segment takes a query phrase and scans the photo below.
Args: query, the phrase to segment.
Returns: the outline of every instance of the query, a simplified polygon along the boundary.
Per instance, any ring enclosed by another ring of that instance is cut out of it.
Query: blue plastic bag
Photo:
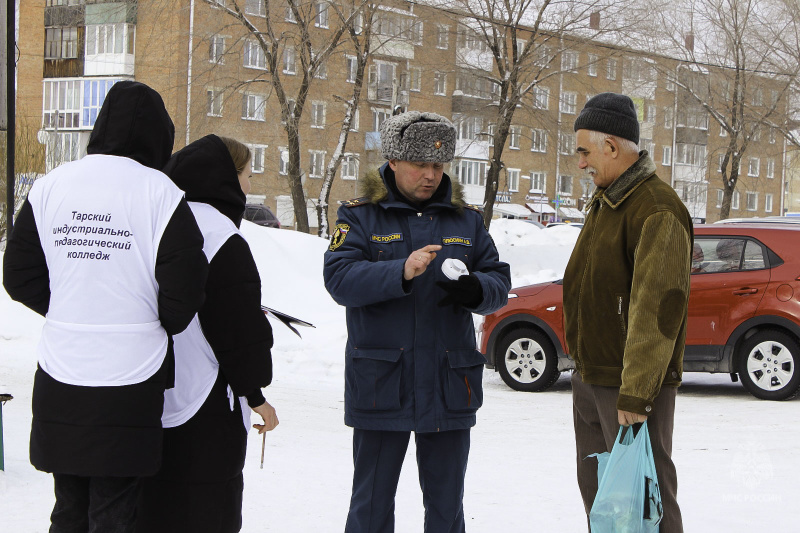
[[[658,533],[663,512],[661,498],[646,421],[636,432],[633,426],[621,427],[610,455],[606,452],[593,455],[598,458],[598,490],[590,512],[591,533]]]

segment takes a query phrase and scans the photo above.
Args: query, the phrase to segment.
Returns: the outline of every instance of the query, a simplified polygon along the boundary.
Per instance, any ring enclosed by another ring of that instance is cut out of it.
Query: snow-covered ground
[[[343,350],[345,341],[344,310],[333,303],[322,285],[322,257],[328,241],[291,231],[262,228],[245,222],[242,226],[254,252],[264,281],[264,304],[313,322],[317,329],[302,329],[302,341],[281,325],[275,324],[275,381],[265,392],[282,422],[274,432],[268,434],[264,470],[259,469],[261,438],[251,431],[245,475],[244,532],[341,532],[347,513],[352,471],[351,430],[343,425]],[[791,533],[800,531],[800,515],[794,506],[800,498],[800,401],[766,402],[753,398],[725,375],[688,374],[678,396],[673,452],[680,480],[679,494],[686,532],[736,532]],[[472,433],[472,446],[466,483],[465,506],[468,532],[585,532],[585,519],[574,473],[575,456],[571,420],[570,386],[566,374],[546,393],[528,394],[510,391],[493,371],[485,371],[485,400]],[[31,387],[36,362],[34,352],[43,319],[10,300],[0,289],[0,393],[7,392],[16,397],[3,408],[6,473],[0,472],[0,533],[47,532],[53,499],[51,476],[35,471],[28,462]],[[521,221],[495,220],[491,231],[503,260],[511,263],[514,286],[560,277],[579,230],[565,226],[542,230]],[[400,533],[422,531],[423,509],[411,443],[398,490],[396,530]]]

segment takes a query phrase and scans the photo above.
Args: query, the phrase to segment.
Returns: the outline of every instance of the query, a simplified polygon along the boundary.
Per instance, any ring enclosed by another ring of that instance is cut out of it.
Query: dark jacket
[[[271,349],[273,342],[271,326],[261,308],[261,280],[249,246],[241,236],[233,235],[219,250],[210,263],[205,302],[198,313],[203,332],[220,364],[221,371],[236,396],[247,396],[249,405],[255,407],[265,402],[260,389],[270,384],[272,377]],[[209,135],[192,143],[174,154],[164,168],[164,172],[185,192],[187,201],[209,204],[231,220],[239,228],[245,209],[246,198],[241,188],[233,161],[226,147],[216,135]]]
[[[598,188],[589,203],[589,213],[565,271],[563,295],[566,342],[583,381],[590,384],[620,388],[618,409],[648,415],[662,386],[679,386],[681,379],[686,328],[693,227],[688,211],[673,189],[655,175],[655,165],[645,151],[638,160],[606,189]]]
[[[337,228],[330,248],[325,255],[324,277],[326,288],[337,303],[346,307],[348,335],[345,358],[345,424],[361,429],[430,432],[468,428],[475,424],[475,413],[482,403],[482,376],[485,359],[477,349],[472,313],[488,314],[505,305],[510,284],[510,267],[499,260],[497,251],[479,212],[466,206],[458,194],[454,194],[449,177],[444,175],[439,188],[425,207],[416,208],[402,200],[395,186],[393,171],[385,163],[380,170],[381,178],[367,182],[368,197],[346,203],[339,210]],[[477,276],[483,291],[483,301],[474,309],[436,305],[447,295],[435,282],[446,280],[440,266],[445,258],[459,258]],[[442,249],[425,273],[404,284],[403,271],[405,261],[412,251],[430,244],[443,244]]]
[[[36,372],[33,395],[33,417],[30,448],[32,464],[40,470],[87,476],[140,476],[155,473],[160,462],[162,432],[160,419],[163,403],[163,392],[171,380],[172,360],[171,353],[166,356],[162,369],[144,382],[126,386],[86,387],[58,382],[41,369]],[[107,95],[91,136],[87,153],[131,158],[150,168],[160,170],[172,149],[174,127],[157,92],[140,83],[124,81],[114,85]],[[200,306],[208,267],[202,250],[203,240],[187,203],[182,200],[173,213],[158,245],[154,275],[158,285],[158,312],[161,323],[168,334],[176,334],[185,329]],[[4,258],[4,285],[10,296],[42,315],[47,315],[50,298],[49,272],[30,203],[25,201],[9,239]],[[101,205],[103,194],[114,195],[114,190],[102,190],[96,193]]]

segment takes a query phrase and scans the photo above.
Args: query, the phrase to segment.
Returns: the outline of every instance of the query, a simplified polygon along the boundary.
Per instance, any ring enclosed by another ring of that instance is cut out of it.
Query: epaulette
[[[367,197],[361,197],[342,202],[342,207],[354,207],[370,203],[369,198]]]

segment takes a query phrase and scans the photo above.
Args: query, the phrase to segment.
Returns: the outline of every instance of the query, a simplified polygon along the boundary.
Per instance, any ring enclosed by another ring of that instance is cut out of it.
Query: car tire
[[[514,390],[528,392],[538,392],[546,390],[556,382],[560,374],[558,367],[558,357],[552,344],[545,334],[540,330],[528,327],[513,330],[504,336],[497,346],[494,360],[503,381]]]
[[[745,389],[758,399],[773,400],[787,400],[796,396],[800,385],[800,371],[797,367],[797,363],[800,356],[800,345],[794,337],[788,334],[777,330],[772,329],[759,332],[742,342],[737,354],[739,376]]]

